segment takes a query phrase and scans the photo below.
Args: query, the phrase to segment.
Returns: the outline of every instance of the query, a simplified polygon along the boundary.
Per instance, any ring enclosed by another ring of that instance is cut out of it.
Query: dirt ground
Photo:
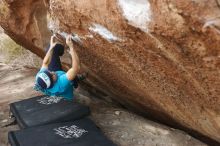
[[[204,146],[206,145],[197,140],[192,137],[181,131],[164,126],[148,120],[141,117],[118,106],[114,104],[105,101],[91,94],[85,90],[80,87],[76,92],[76,100],[89,106],[91,110],[91,114],[90,118],[97,124],[107,137],[113,141],[116,144],[120,146],[193,146]],[[9,115],[9,104],[13,102],[41,94],[33,90],[34,74],[38,71],[35,69],[21,67],[17,68],[16,66],[9,66],[3,63],[0,63],[0,126],[0,146],[9,146],[7,138],[8,131],[16,130],[20,128],[17,125],[5,127],[3,126],[10,122]]]

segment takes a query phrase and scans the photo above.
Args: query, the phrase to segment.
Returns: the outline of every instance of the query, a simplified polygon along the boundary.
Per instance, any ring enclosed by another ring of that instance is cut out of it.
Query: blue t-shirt
[[[40,91],[49,96],[60,96],[66,98],[64,99],[72,100],[74,95],[73,96],[73,91],[74,89],[71,81],[69,81],[66,75],[66,72],[62,71],[56,71],[57,79],[52,88],[46,89],[41,89]],[[41,68],[39,72],[38,72],[36,76],[41,72],[42,72],[48,69],[44,68]]]

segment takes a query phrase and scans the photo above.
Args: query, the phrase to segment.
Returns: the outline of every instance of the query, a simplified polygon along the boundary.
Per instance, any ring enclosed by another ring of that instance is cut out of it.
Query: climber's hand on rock
[[[66,39],[66,43],[70,49],[73,49],[73,43],[71,37],[73,36],[69,35],[68,35]]]
[[[51,35],[50,46],[52,48],[54,48],[57,43],[56,38],[55,40],[55,35],[53,35],[52,37]]]

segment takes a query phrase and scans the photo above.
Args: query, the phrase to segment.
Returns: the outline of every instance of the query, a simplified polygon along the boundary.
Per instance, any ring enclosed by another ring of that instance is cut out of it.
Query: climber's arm
[[[68,36],[66,40],[66,44],[69,46],[70,50],[70,54],[72,58],[72,67],[68,70],[66,74],[68,79],[69,80],[71,80],[69,81],[73,80],[79,71],[80,69],[80,62],[77,54],[73,46],[73,43],[71,39],[71,36]]]
[[[54,49],[53,49],[57,43],[55,40],[55,36],[52,36],[50,42],[50,47],[45,56],[43,60],[42,68],[48,68],[49,64],[50,64],[53,52]]]

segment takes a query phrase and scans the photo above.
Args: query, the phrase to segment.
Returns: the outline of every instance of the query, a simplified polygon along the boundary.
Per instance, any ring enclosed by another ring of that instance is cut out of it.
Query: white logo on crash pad
[[[60,102],[63,97],[53,96],[45,96],[47,97],[43,97],[37,100],[38,102],[38,103],[46,105],[54,104]]]
[[[78,138],[82,136],[84,134],[88,132],[89,131],[87,131],[83,129],[81,129],[75,125],[71,125],[73,126],[64,126],[57,128],[53,129],[57,132],[54,133],[57,134],[64,138]]]

